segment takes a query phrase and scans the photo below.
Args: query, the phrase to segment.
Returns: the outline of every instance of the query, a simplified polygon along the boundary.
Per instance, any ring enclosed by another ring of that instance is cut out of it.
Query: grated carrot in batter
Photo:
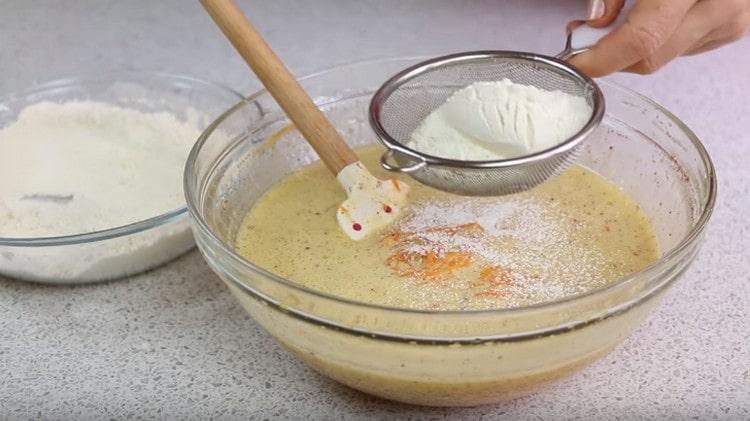
[[[390,246],[393,253],[386,260],[387,266],[395,273],[403,277],[415,278],[426,282],[435,281],[445,281],[454,278],[458,270],[468,267],[475,258],[474,253],[463,250],[446,250],[444,243],[438,239],[459,235],[478,238],[485,230],[477,223],[469,223],[456,226],[435,227],[413,232],[397,230],[385,235],[383,239],[384,243]]]

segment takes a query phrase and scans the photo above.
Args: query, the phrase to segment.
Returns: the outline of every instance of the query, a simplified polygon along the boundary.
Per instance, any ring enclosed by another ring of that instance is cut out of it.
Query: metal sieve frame
[[[519,168],[543,164],[546,160],[562,162],[567,160],[566,155],[572,155],[574,151],[582,142],[599,124],[604,116],[605,104],[603,94],[595,81],[570,64],[558,58],[534,53],[502,50],[484,50],[452,54],[430,59],[410,67],[398,73],[389,79],[376,91],[371,100],[369,110],[369,123],[379,139],[389,150],[381,156],[381,164],[389,171],[408,173],[414,175],[432,166],[456,170],[478,170]],[[542,65],[548,69],[562,74],[583,85],[592,89],[589,97],[592,102],[592,115],[586,124],[574,135],[558,145],[532,154],[508,159],[476,161],[465,161],[438,157],[417,151],[405,145],[390,135],[381,122],[381,115],[384,104],[398,88],[418,77],[444,66],[481,61],[497,60],[522,61],[532,65]],[[393,158],[398,158],[399,153],[410,162],[409,166],[389,162]]]

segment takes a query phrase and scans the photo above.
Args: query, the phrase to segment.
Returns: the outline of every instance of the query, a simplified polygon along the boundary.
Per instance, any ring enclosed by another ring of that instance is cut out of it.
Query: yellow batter
[[[236,247],[241,255],[263,268],[307,287],[354,300],[401,308],[444,310],[471,310],[515,307],[548,301],[599,288],[625,275],[639,270],[658,258],[657,244],[648,221],[636,203],[622,191],[599,176],[581,167],[575,167],[530,192],[499,198],[469,198],[446,194],[405,179],[412,186],[409,211],[386,231],[357,242],[351,240],[339,229],[335,216],[336,207],[345,199],[345,194],[335,179],[321,163],[315,163],[286,178],[266,193],[247,216],[237,236]],[[381,148],[372,147],[359,151],[364,162],[379,178],[391,177],[376,164]]]

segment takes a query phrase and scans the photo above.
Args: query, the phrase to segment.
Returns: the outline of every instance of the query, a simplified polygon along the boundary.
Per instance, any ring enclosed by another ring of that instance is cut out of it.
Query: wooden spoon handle
[[[331,171],[336,175],[346,166],[359,160],[357,156],[304,90],[278,57],[248,20],[233,0],[200,0],[203,6],[270,93]]]

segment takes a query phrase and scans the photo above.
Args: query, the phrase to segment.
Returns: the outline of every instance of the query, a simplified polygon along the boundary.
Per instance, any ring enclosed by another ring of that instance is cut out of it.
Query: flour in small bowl
[[[19,113],[17,120],[0,130],[0,239],[31,239],[89,233],[124,226],[183,208],[182,171],[189,152],[208,116],[188,109],[185,121],[167,112],[147,112],[94,101],[70,101],[61,103],[41,102],[28,106]],[[3,246],[0,252],[0,274],[16,278],[56,283],[74,283],[113,279],[141,272],[177,257],[194,245],[187,218],[183,216],[138,232],[90,242],[38,247]]]
[[[13,238],[44,237],[78,234],[122,226],[178,209],[183,206],[182,170],[190,148],[201,132],[195,122],[180,120],[170,113],[162,112],[149,113],[99,102],[85,101],[72,101],[63,103],[42,102],[31,105],[21,111],[16,122],[0,129],[0,237]]]

